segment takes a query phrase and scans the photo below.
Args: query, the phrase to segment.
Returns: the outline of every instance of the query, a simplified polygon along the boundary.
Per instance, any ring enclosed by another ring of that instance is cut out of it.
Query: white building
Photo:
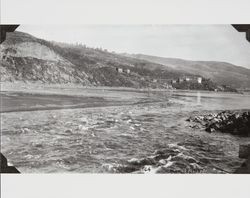
[[[123,71],[123,69],[121,68],[116,68],[116,70],[118,73],[122,73]]]
[[[183,80],[184,79],[180,78],[178,80],[179,83],[183,82]]]
[[[199,77],[198,76],[197,81],[200,85],[202,83],[202,79],[203,78]]]

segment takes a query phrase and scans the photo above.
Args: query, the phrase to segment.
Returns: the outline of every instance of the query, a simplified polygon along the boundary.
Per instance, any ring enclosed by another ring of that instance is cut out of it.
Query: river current
[[[2,113],[1,118],[2,125],[1,150],[14,165],[23,173],[52,173],[56,172],[95,173],[231,173],[243,162],[238,157],[239,144],[249,141],[250,139],[217,132],[210,134],[201,129],[193,129],[186,120],[189,116],[199,114],[221,110],[238,109],[250,109],[250,95],[224,93],[175,91],[167,93],[153,93],[147,97],[158,98],[155,102],[116,106],[72,109],[51,110],[20,112]]]

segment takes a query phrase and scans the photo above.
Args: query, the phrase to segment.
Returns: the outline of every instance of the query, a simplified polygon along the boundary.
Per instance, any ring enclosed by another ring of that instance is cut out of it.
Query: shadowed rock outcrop
[[[197,115],[199,116],[190,117],[187,121],[198,123],[203,127],[205,128],[205,131],[210,132],[221,131],[219,132],[234,134],[232,135],[247,136],[245,137],[250,136],[250,110],[245,110],[247,111],[223,111],[219,113],[212,113],[205,115]],[[199,127],[199,125],[198,125],[191,126],[195,128]]]

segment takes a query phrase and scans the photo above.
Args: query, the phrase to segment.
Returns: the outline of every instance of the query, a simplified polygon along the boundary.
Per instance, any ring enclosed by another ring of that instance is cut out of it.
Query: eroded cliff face
[[[62,45],[36,38],[28,34],[20,32],[8,33],[5,43],[1,44],[0,55],[0,59],[1,63],[0,68],[1,80],[2,82],[7,81],[13,82],[17,81],[51,83],[75,83],[89,86],[93,85],[94,86],[98,85],[103,86],[115,86],[138,87],[145,84],[139,74],[134,74],[128,75],[125,73],[117,75],[116,67],[120,67],[127,66],[126,60],[124,61],[117,61],[114,66],[114,61],[109,61],[117,59],[110,53],[104,52],[89,48],[81,48],[79,49],[73,45]]]
[[[87,78],[87,74],[83,72],[81,74],[82,78],[74,78],[74,65],[55,52],[51,49],[37,42],[31,41],[23,41],[25,42],[7,43],[2,43],[0,52],[1,56],[1,81],[14,81],[18,80],[23,81],[37,81],[51,83],[81,83],[86,85],[90,84]]]
[[[30,41],[29,43],[28,41],[20,43],[7,45],[9,44],[3,44],[1,48],[2,56],[22,57],[31,57],[43,60],[54,61],[65,61],[62,57],[57,54],[52,50],[48,48],[48,47],[36,42]]]

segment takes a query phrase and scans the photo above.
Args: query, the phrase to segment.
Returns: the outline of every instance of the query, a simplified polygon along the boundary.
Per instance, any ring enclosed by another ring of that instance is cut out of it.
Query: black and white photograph
[[[250,25],[215,24],[195,25],[77,25],[47,25],[7,24],[1,26],[1,162],[1,172],[40,173],[70,173],[173,174],[217,174],[250,173]]]
[[[150,198],[154,197],[161,198],[249,198],[250,158],[250,0],[78,0],[0,0],[0,176],[0,198],[106,198]]]

